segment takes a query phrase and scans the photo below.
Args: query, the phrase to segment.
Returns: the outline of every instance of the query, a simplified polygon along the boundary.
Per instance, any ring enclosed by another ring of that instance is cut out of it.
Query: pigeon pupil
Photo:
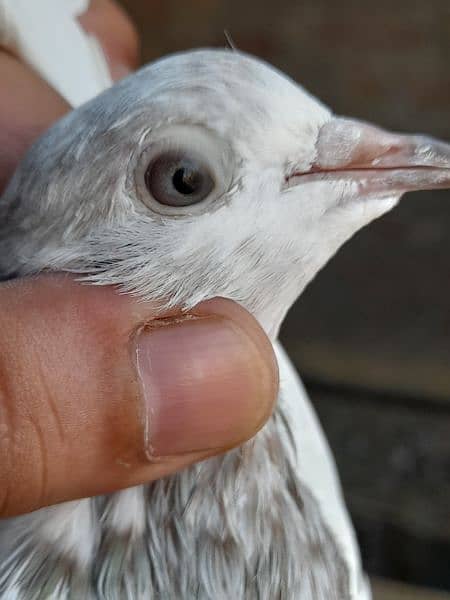
[[[175,188],[180,194],[189,195],[198,191],[202,184],[202,176],[199,171],[188,167],[180,167],[175,172],[172,178],[172,181]]]
[[[163,205],[177,207],[189,206],[198,203],[207,198],[214,188],[214,180],[210,169],[206,162],[200,158],[175,151],[168,151],[159,155],[148,165],[144,175],[145,186],[154,200]]]

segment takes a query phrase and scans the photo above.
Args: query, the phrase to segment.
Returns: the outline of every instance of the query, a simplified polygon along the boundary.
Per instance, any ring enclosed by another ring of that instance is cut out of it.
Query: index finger
[[[17,58],[0,49],[0,76],[2,83],[0,94],[0,194],[2,193],[18,164],[31,144],[58,119],[71,109],[69,104],[31,69]],[[80,18],[81,26],[98,39],[105,53],[113,78],[117,79],[131,71],[137,65],[139,50],[138,37],[131,21],[117,5],[110,0],[92,0],[88,10]]]
[[[0,91],[0,195],[26,151],[36,138],[53,124],[52,123],[69,111],[70,107],[67,102],[30,68],[15,57],[5,52],[0,50],[0,76],[2,83]]]

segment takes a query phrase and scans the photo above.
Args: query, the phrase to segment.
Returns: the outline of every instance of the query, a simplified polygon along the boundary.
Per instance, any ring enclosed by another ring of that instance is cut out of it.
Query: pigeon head
[[[1,203],[0,266],[5,275],[33,273],[43,269],[74,271],[96,284],[118,284],[126,291],[168,305],[188,307],[213,296],[229,297],[245,305],[274,337],[287,309],[316,273],[352,234],[393,207],[405,191],[450,186],[450,146],[429,138],[391,134],[364,123],[338,117],[289,78],[260,61],[239,52],[204,50],[169,56],[139,71],[64,118],[34,145],[18,169]]]

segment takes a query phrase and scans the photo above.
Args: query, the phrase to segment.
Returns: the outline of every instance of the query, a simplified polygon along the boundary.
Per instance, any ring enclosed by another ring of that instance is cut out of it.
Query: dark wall
[[[450,380],[450,192],[409,194],[394,211],[358,234],[314,281],[291,312],[283,330],[283,340],[306,382],[333,446],[354,520],[360,533],[366,565],[372,571],[450,588]],[[123,0],[142,34],[144,60],[148,61],[169,52],[192,47],[225,45],[224,28],[230,33],[237,47],[271,61],[340,113],[357,116],[396,130],[424,132],[450,140],[450,0],[356,0],[278,0],[274,1],[198,0]]]

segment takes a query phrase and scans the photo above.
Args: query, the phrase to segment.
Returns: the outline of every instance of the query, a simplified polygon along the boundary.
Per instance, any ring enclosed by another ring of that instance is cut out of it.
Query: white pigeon
[[[255,315],[274,342],[285,313],[321,267],[353,233],[394,206],[405,191],[450,186],[450,146],[428,138],[391,134],[363,123],[338,117],[279,71],[243,53],[217,50],[201,50],[171,56],[148,66],[76,110],[53,127],[27,154],[0,202],[0,270],[5,277],[35,273],[43,269],[72,271],[93,284],[114,284],[141,297],[187,308],[210,297],[226,296],[242,304]],[[4,522],[0,530],[0,596],[5,599],[30,600],[37,598],[167,599],[358,600],[368,597],[354,540],[326,444],[293,371],[279,347],[281,393],[273,418],[251,442],[218,458],[214,458],[167,479],[100,498],[67,503]]]

